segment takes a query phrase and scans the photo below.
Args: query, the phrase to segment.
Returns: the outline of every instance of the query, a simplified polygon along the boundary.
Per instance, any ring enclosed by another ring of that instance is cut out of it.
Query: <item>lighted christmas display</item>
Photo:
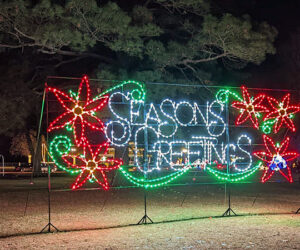
[[[275,98],[268,96],[267,98],[269,103],[272,108],[271,112],[269,113],[265,116],[264,121],[267,121],[272,119],[275,123],[274,127],[274,131],[276,134],[283,125],[284,125],[288,127],[291,131],[295,132],[297,130],[296,129],[292,120],[294,116],[294,114],[300,111],[300,106],[292,105],[290,105],[290,94],[286,94],[288,95],[285,95],[282,101],[283,102],[278,102]]]
[[[279,131],[283,124],[294,133],[296,129],[293,122],[294,114],[300,111],[300,106],[294,105],[290,105],[290,94],[288,93],[283,97],[282,102],[278,102],[274,97],[266,96],[262,94],[254,98],[251,98],[246,88],[243,85],[242,89],[243,95],[243,99],[241,98],[235,93],[228,90],[220,90],[217,94],[217,99],[223,102],[229,102],[229,96],[239,100],[232,103],[232,107],[239,109],[241,114],[237,117],[236,125],[238,125],[250,118],[253,124],[254,128],[258,129],[261,128],[264,134],[270,134],[274,128],[275,135]],[[281,144],[277,143],[276,146],[271,138],[266,135],[263,135],[263,139],[266,151],[259,151],[252,153],[257,157],[267,163],[267,166],[261,178],[261,182],[264,183],[270,179],[276,171],[277,171],[292,184],[293,180],[290,167],[289,168],[288,163],[300,155],[296,152],[286,152],[291,138],[286,137]],[[270,107],[261,106],[263,99],[267,99],[267,103]],[[261,112],[266,113],[264,117],[262,118]],[[258,121],[260,117],[261,122]]]
[[[76,146],[75,151],[82,149],[83,153],[82,155],[71,155],[71,140],[66,136],[56,136],[50,145],[50,153],[54,161],[58,166],[71,173],[80,173],[72,187],[72,189],[76,189],[80,187],[88,180],[91,182],[95,181],[106,190],[110,188],[105,173],[106,171],[116,169],[122,164],[122,160],[106,159],[107,150],[109,143],[105,141],[102,144],[92,145],[89,140],[86,132],[89,130],[95,130],[103,134],[104,125],[102,121],[96,117],[95,112],[100,111],[107,103],[108,96],[103,96],[96,99],[91,99],[89,82],[87,76],[84,76],[79,86],[77,95],[71,94],[71,97],[65,93],[54,88],[49,87],[47,88],[48,92],[52,92],[56,97],[65,111],[49,125],[48,132],[57,129],[63,129],[65,126],[67,130],[73,130],[74,140]],[[62,158],[63,162],[59,162]]]
[[[276,146],[271,138],[265,135],[263,137],[266,151],[262,151],[254,152],[254,155],[262,160],[267,163],[268,167],[265,171],[263,175],[261,180],[263,183],[270,179],[275,172],[276,171],[280,172],[280,174],[284,176],[290,183],[293,182],[291,171],[290,167],[287,164],[287,162],[292,160],[296,158],[298,155],[298,153],[294,152],[287,151],[288,146],[290,141],[290,138],[288,137],[280,144]]]
[[[53,138],[50,144],[50,153],[56,165],[68,172],[78,175],[71,189],[80,188],[88,181],[97,183],[106,190],[110,187],[106,172],[115,169],[119,169],[125,178],[135,185],[146,188],[155,188],[172,182],[187,173],[192,169],[197,169],[208,173],[223,181],[230,182],[239,182],[252,175],[267,164],[261,181],[266,183],[276,171],[280,172],[288,181],[292,183],[292,177],[289,162],[299,155],[295,152],[286,152],[289,141],[288,136],[277,148],[270,137],[263,135],[266,152],[260,151],[253,152],[259,139],[251,133],[251,129],[259,133],[270,134],[273,130],[276,134],[284,125],[293,132],[296,128],[293,121],[295,113],[300,112],[300,106],[290,105],[290,94],[283,96],[282,102],[278,102],[275,98],[261,93],[252,97],[246,87],[241,87],[242,97],[237,93],[227,89],[222,89],[218,91],[214,99],[201,102],[184,100],[178,101],[167,98],[157,104],[145,101],[146,93],[143,84],[133,81],[125,81],[92,98],[88,79],[85,75],[82,80],[77,93],[71,92],[67,94],[49,86],[47,91],[53,93],[65,111],[49,125],[48,132],[56,131],[60,133]],[[112,158],[107,156],[107,149],[112,146],[123,152],[128,148],[132,160],[124,165],[122,160]],[[229,137],[228,115],[230,111],[234,114],[237,131],[233,136]],[[111,114],[108,121],[102,122],[97,114],[106,106]],[[101,143],[92,143],[90,136],[90,131],[94,131],[96,135],[102,138]],[[127,171],[132,166],[137,168],[136,172]],[[165,172],[160,176],[156,174],[160,172]],[[245,128],[245,124],[253,127]],[[232,101],[231,105],[227,104]]]
[[[55,129],[60,129],[68,125],[69,125],[73,128],[75,141],[78,147],[86,142],[86,138],[85,131],[89,129],[103,131],[104,125],[101,120],[94,115],[93,112],[99,111],[106,105],[108,96],[104,96],[100,98],[95,100],[91,100],[90,93],[90,89],[88,79],[86,75],[82,80],[79,87],[77,97],[72,97],[54,88],[48,87],[48,92],[53,92],[59,101],[61,105],[66,111],[58,117],[50,124],[48,128],[48,133]]]
[[[257,128],[259,127],[258,117],[260,112],[268,112],[268,109],[262,105],[261,104],[265,97],[265,95],[264,94],[260,94],[260,95],[254,98],[250,96],[246,88],[247,87],[242,86],[243,97],[243,101],[235,101],[232,103],[232,107],[233,107],[240,110],[240,114],[237,119],[236,121],[236,125],[238,125],[242,124],[248,120],[249,119],[250,119],[254,127]]]

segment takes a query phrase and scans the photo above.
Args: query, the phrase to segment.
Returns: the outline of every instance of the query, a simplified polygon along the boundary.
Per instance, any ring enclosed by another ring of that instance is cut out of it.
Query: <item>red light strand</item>
[[[264,122],[270,119],[276,119],[275,125],[274,128],[274,132],[277,133],[283,125],[284,123],[291,131],[295,132],[296,130],[295,126],[290,116],[300,111],[300,106],[291,106],[289,105],[290,101],[290,94],[288,93],[283,97],[282,102],[278,102],[275,98],[268,96],[267,99],[272,109],[272,112],[268,113],[264,118]]]
[[[268,168],[264,173],[261,179],[263,183],[269,180],[273,175],[276,170],[280,170],[279,171],[283,177],[284,176],[291,184],[293,181],[292,174],[290,168],[286,163],[286,165],[285,169],[287,170],[287,174],[285,173],[283,168],[280,169],[280,167],[276,165],[276,169],[271,169],[271,165],[274,164],[274,157],[279,156],[283,158],[285,162],[291,161],[300,155],[296,152],[287,152],[288,146],[290,141],[290,137],[286,137],[279,147],[276,147],[272,139],[266,135],[264,135],[263,138],[266,151],[258,151],[253,153],[254,155],[264,161],[268,163]]]
[[[77,96],[73,98],[65,93],[55,88],[48,87],[46,91],[53,93],[65,111],[52,122],[48,128],[48,132],[58,129],[63,129],[68,124],[73,128],[74,138],[76,146],[83,148],[83,156],[67,154],[62,156],[63,160],[70,168],[81,169],[80,173],[73,184],[71,189],[76,189],[85,184],[87,180],[95,181],[107,191],[109,187],[105,171],[117,169],[123,162],[122,160],[114,159],[106,159],[106,155],[108,150],[109,144],[107,141],[97,145],[91,145],[87,137],[86,131],[90,130],[99,131],[103,134],[104,124],[98,117],[96,117],[93,113],[102,109],[108,103],[108,95],[105,95],[95,100],[91,99],[91,92],[88,77],[84,76],[81,81],[78,89]],[[93,147],[97,148],[94,153]]]
[[[243,100],[242,102],[238,101],[234,101],[231,106],[234,108],[239,109],[241,113],[239,115],[236,120],[235,124],[238,125],[245,123],[249,118],[255,128],[257,129],[259,128],[259,124],[258,119],[257,117],[259,112],[269,112],[267,108],[261,104],[265,97],[265,95],[261,94],[255,97],[256,98],[251,98],[246,87],[242,86]]]

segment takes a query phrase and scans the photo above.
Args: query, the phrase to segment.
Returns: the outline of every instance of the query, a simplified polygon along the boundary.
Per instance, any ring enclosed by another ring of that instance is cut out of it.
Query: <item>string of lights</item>
[[[265,134],[276,133],[285,124],[293,133],[296,129],[292,120],[296,113],[300,111],[300,107],[296,105],[290,105],[290,93],[286,94],[280,103],[273,97],[263,94],[251,96],[246,86],[241,87],[242,97],[231,88],[221,89],[217,92],[214,100],[208,101],[203,105],[193,101],[183,100],[179,102],[171,99],[164,99],[158,104],[146,103],[146,92],[144,84],[134,81],[124,81],[106,90],[92,98],[89,80],[85,75],[81,80],[77,93],[69,90],[69,94],[55,88],[47,87],[48,93],[52,93],[65,111],[51,122],[48,128],[48,132],[63,131],[74,136],[57,135],[50,144],[50,153],[57,166],[72,174],[79,174],[73,184],[72,189],[80,188],[88,181],[92,183],[96,182],[105,190],[110,189],[105,172],[117,169],[132,183],[143,188],[154,188],[169,184],[192,169],[201,169],[226,182],[239,182],[250,176],[263,166],[261,162],[254,164],[252,155],[267,163],[268,167],[261,179],[262,183],[268,181],[276,170],[292,183],[292,177],[290,169],[287,163],[299,155],[295,152],[286,152],[289,137],[285,139],[279,148],[275,149],[275,154],[271,155],[269,151],[264,154],[260,151],[252,152],[252,147],[256,145],[250,135],[244,132],[237,136],[236,142],[224,142],[226,129],[229,125],[224,116],[225,104],[233,99],[230,107],[239,111],[235,124],[236,127],[249,128],[243,124],[252,124],[252,128]],[[107,150],[110,145],[120,148],[126,148],[131,143],[133,147],[133,166],[137,168],[138,173],[131,173],[127,171],[122,159],[111,159],[107,157]],[[105,123],[98,118],[98,114],[104,107],[108,108],[112,118]],[[100,144],[92,144],[88,135],[91,130],[105,138]],[[171,169],[173,173],[153,178],[146,174],[159,172],[164,169]],[[176,139],[184,129],[197,128],[199,132],[194,134],[185,133],[185,139]],[[266,142],[270,143],[272,139],[263,134],[264,146],[269,150]],[[229,173],[223,169],[233,168]],[[147,144],[142,141],[148,136]],[[74,147],[77,154],[71,152]],[[129,109],[124,111],[124,107]]]

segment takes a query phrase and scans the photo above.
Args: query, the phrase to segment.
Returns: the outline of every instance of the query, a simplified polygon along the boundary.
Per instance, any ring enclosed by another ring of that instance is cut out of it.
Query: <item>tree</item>
[[[266,23],[258,23],[252,22],[249,16],[236,17],[228,13],[213,13],[210,8],[209,0],[149,0],[136,2],[83,0],[58,1],[44,0],[37,1],[29,0],[14,0],[8,1],[2,0],[0,7],[0,51],[9,58],[16,56],[31,66],[25,73],[28,77],[19,79],[22,83],[15,83],[28,88],[26,94],[37,95],[42,88],[42,78],[50,73],[58,75],[65,71],[78,75],[85,73],[89,73],[103,79],[125,80],[129,78],[143,81],[172,82],[183,82],[191,84],[210,84],[219,79],[223,72],[237,70],[245,67],[250,63],[258,65],[265,60],[267,54],[275,54],[273,43],[277,34],[276,29]],[[152,89],[152,96],[165,95],[166,91],[161,85]],[[74,66],[86,64],[92,65],[89,69]],[[4,97],[6,105],[13,106],[6,97]],[[1,123],[1,133],[5,133],[5,126]],[[24,117],[20,116],[20,120],[24,120],[29,114],[25,112]],[[186,93],[190,93],[192,89],[186,88]]]
[[[16,156],[23,156],[28,157],[28,155],[34,155],[34,152],[36,144],[36,132],[32,130],[31,130],[27,133],[20,133],[13,137],[10,148],[10,154]]]

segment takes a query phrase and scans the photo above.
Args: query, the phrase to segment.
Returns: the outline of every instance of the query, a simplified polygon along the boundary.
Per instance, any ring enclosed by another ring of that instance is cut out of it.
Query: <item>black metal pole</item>
[[[50,195],[51,189],[51,172],[49,162],[49,158],[47,154],[48,165],[47,163],[48,169],[47,167],[48,173],[48,232],[52,231],[51,230],[50,228],[51,222],[51,199]],[[49,112],[48,97],[48,93],[45,98],[47,100],[46,103],[46,109],[47,113],[46,118],[47,125],[48,127],[49,121]],[[47,139],[47,146],[48,144],[49,136],[47,130],[47,135],[46,141]],[[47,84],[45,86],[45,91],[46,93]]]
[[[51,190],[51,179],[50,175],[51,175],[50,165],[48,163],[48,232],[52,231],[50,230],[51,220],[51,196],[50,194]]]
[[[44,89],[42,101],[42,105],[41,109],[39,122],[38,129],[36,144],[34,151],[34,153],[32,161],[32,169],[30,181],[30,184],[33,184],[33,177],[35,169],[36,167],[37,169],[38,158],[37,160],[38,148],[40,144],[40,135],[42,124],[44,109],[46,94],[47,83],[46,85],[45,83]]]
[[[147,217],[147,192],[144,188],[144,216],[146,216],[145,219],[145,223],[147,223],[146,218],[147,220],[148,215]]]
[[[49,162],[49,157],[47,154],[48,168],[48,222],[46,226],[42,229],[40,233],[46,232],[45,231],[46,228],[48,230],[46,230],[49,234],[51,231],[51,227],[55,228],[54,229],[54,230],[59,231],[51,222],[51,168]],[[49,114],[48,105],[48,95],[46,95],[46,104],[47,116],[46,115],[47,122],[46,120],[48,126],[48,112]],[[47,146],[48,144],[48,131],[47,133]],[[47,88],[47,85],[46,86]]]
[[[231,196],[230,187],[229,185],[228,192],[228,206],[230,210],[231,208]]]
[[[148,159],[148,142],[147,131],[147,127],[145,127],[144,136],[144,179],[148,178],[147,177],[147,173],[146,172],[148,168],[147,164],[149,163],[150,159]],[[153,222],[149,216],[147,214],[147,192],[144,186],[144,215],[137,224],[147,224],[147,219],[151,222],[149,223],[153,223]],[[144,107],[144,119],[146,122],[146,104]]]
[[[229,177],[230,175],[230,158],[229,151],[230,147],[229,130],[229,114],[228,105],[226,102],[226,118],[227,122],[226,131],[226,135],[227,151],[227,155],[226,159],[227,163],[227,173]],[[227,189],[228,201],[228,207],[226,211],[224,212],[222,216],[231,216],[231,212],[232,213],[235,215],[238,215],[232,210],[231,205],[231,188],[230,181],[227,181],[229,182],[225,184],[225,189]]]
[[[146,190],[144,190],[144,206],[145,216],[147,213],[147,199]]]

